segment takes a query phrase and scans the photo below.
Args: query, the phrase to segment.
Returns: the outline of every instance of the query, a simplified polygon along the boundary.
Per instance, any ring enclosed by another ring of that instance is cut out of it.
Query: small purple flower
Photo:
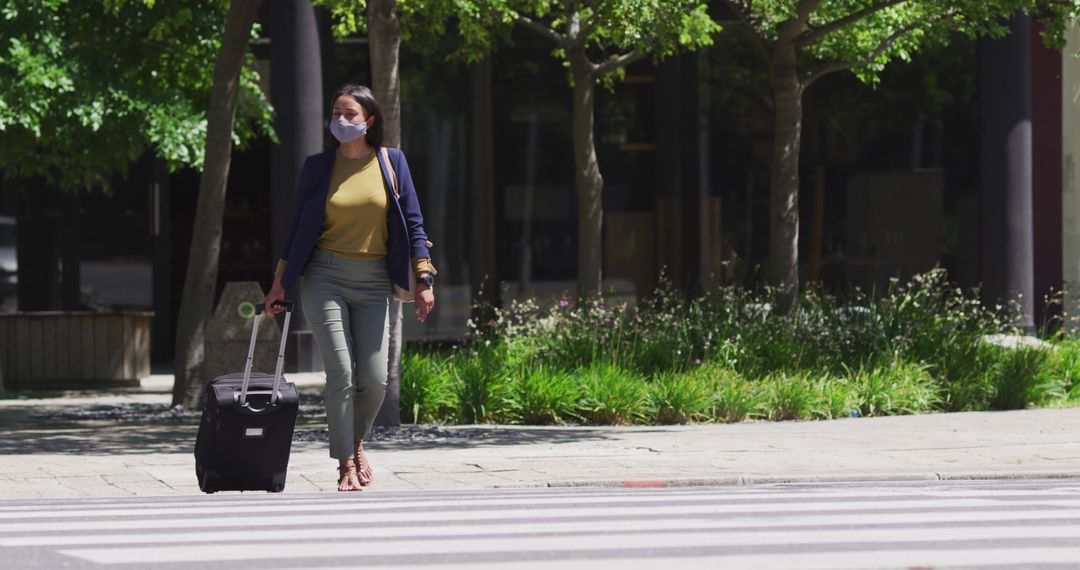
[[[565,308],[569,306],[570,304],[569,300],[565,299],[561,299],[559,302],[559,307],[561,308]]]
[[[613,328],[616,329],[620,328],[619,327],[619,323],[618,322],[614,322],[613,324]]]
[[[700,358],[696,358],[694,362],[695,365],[701,365],[702,363],[701,359]]]

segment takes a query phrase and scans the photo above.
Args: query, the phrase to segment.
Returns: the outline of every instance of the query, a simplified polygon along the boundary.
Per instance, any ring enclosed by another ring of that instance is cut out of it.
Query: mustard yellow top
[[[331,171],[324,220],[316,244],[316,248],[353,258],[372,259],[385,256],[387,252],[388,229],[387,216],[389,198],[382,179],[381,170],[373,155],[362,159],[351,159],[337,155]]]
[[[359,159],[350,159],[337,154],[331,171],[324,220],[316,244],[317,248],[354,259],[374,259],[386,256],[388,251],[388,226],[387,217],[390,198],[383,181],[380,167],[374,155]],[[436,274],[429,258],[413,258],[414,272]],[[282,258],[276,267],[275,276],[280,277],[283,273],[287,262]]]

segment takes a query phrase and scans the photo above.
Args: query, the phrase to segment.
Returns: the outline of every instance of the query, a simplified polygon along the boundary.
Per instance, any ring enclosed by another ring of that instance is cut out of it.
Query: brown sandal
[[[371,484],[373,480],[373,471],[364,452],[362,440],[354,440],[354,449],[357,466],[358,480],[361,486],[367,486]]]
[[[338,488],[338,492],[355,491],[363,490],[359,482],[360,480],[355,461],[350,459],[343,463],[339,463],[338,471],[339,473]],[[342,482],[346,482],[348,488],[342,489]],[[352,482],[352,479],[356,481],[355,486]]]

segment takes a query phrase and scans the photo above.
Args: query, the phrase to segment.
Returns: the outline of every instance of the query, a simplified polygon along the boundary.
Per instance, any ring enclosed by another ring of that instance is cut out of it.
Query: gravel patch
[[[379,441],[393,442],[412,441],[466,440],[479,439],[483,435],[473,430],[446,429],[437,426],[415,425],[404,425],[396,428],[381,426],[374,426],[365,440],[366,442]],[[293,441],[302,442],[329,442],[329,437],[327,429],[297,429],[294,433]]]
[[[134,403],[122,404],[97,404],[74,408],[68,407],[61,409],[46,410],[34,412],[28,415],[30,419],[51,422],[92,421],[113,421],[121,423],[162,423],[169,424],[198,423],[201,418],[201,411],[184,410],[181,406],[170,407],[164,404]],[[299,407],[299,418],[325,417],[325,407],[320,399],[301,396],[301,403]]]
[[[179,406],[171,408],[161,404],[128,403],[112,405],[92,405],[75,409],[49,410],[32,413],[28,417],[35,422],[111,421],[123,424],[198,424],[201,418],[201,412],[184,410]],[[409,441],[459,441],[476,439],[483,435],[473,430],[448,429],[429,425],[406,425],[399,427],[374,426],[366,441],[404,442]],[[329,442],[329,436],[326,427],[311,428],[301,424],[294,430],[293,442]],[[311,403],[301,403],[299,418],[306,421],[317,420],[324,426],[325,409],[320,399],[310,398]]]

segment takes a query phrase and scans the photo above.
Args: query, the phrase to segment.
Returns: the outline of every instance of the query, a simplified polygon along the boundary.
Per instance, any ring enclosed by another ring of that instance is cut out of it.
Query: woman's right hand
[[[275,278],[272,286],[264,301],[265,313],[271,315],[278,314],[284,310],[284,306],[275,304],[284,300],[285,294],[280,278]]]

